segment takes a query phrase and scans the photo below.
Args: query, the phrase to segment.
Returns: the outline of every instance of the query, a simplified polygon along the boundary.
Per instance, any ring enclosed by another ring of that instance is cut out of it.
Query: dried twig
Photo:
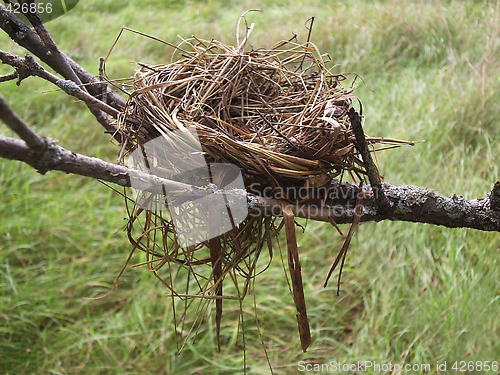
[[[12,80],[14,80],[18,79],[18,76],[17,71],[15,71],[9,74],[1,75],[0,76],[0,82],[4,82]]]
[[[290,276],[292,283],[292,290],[294,302],[297,310],[296,318],[297,318],[298,327],[302,350],[306,352],[311,342],[311,334],[308,319],[302,280],[301,268],[295,230],[296,230],[295,226],[293,210],[286,203],[282,202],[282,209],[284,217],[285,228],[287,237],[288,261]]]
[[[377,168],[371,156],[362,126],[359,114],[352,107],[348,113],[353,131],[356,138],[356,147],[359,151],[363,159],[364,164],[375,198],[379,212],[387,214],[391,211],[391,207],[384,193],[380,179],[380,176]]]
[[[25,58],[0,50],[0,59],[2,63],[7,64],[17,69],[17,76],[18,80],[17,84],[19,85],[22,80],[30,76],[37,76],[50,82],[62,89],[67,94],[75,97],[89,105],[105,112],[115,117],[118,117],[119,111],[97,99],[91,95],[74,82],[70,80],[63,80],[46,70],[39,64],[35,60],[29,53]]]

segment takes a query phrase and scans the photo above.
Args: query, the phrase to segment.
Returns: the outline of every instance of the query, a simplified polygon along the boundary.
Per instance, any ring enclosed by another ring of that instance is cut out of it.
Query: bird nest
[[[197,39],[186,44],[192,51],[183,50],[185,58],[170,64],[142,66],[136,73],[134,79],[135,92],[130,96],[129,104],[125,112],[125,119],[134,118],[140,120],[139,128],[125,121],[123,129],[127,139],[131,138],[140,143],[184,127],[195,127],[208,158],[211,162],[230,162],[240,166],[244,172],[246,182],[262,181],[265,186],[301,185],[308,177],[322,175],[334,177],[344,170],[363,171],[354,160],[355,142],[347,114],[354,96],[340,84],[344,76],[333,74],[327,69],[321,56],[313,46],[287,43],[291,48],[283,50],[279,48],[282,42],[268,50],[245,52],[215,41],[208,42]]]
[[[177,60],[168,64],[140,65],[133,78],[133,90],[118,124],[125,149],[129,154],[144,155],[144,145],[160,139],[166,147],[155,147],[154,174],[194,185],[215,183],[214,173],[203,183],[186,175],[186,153],[211,165],[224,163],[237,166],[246,188],[255,194],[276,197],[288,204],[307,202],[309,193],[317,197],[328,191],[332,179],[345,175],[356,182],[362,181],[366,170],[356,148],[356,141],[348,115],[355,97],[343,84],[345,76],[333,73],[327,66],[328,57],[320,53],[314,44],[282,41],[268,49],[244,50],[245,42],[235,47],[213,40],[203,40],[195,37],[175,47]],[[243,298],[252,277],[266,267],[256,261],[266,245],[271,256],[275,238],[283,226],[280,218],[264,215],[251,215],[219,236],[182,247],[171,212],[158,207],[158,203],[166,199],[162,194],[146,195],[140,193],[135,198],[136,205],[130,207],[129,237],[134,247],[147,253],[145,263],[170,290],[172,295],[182,298],[206,297],[217,301],[217,321],[219,326],[223,298]],[[243,285],[222,290],[223,281],[229,276],[233,284],[243,280]],[[369,144],[384,143],[383,139],[366,137]],[[199,210],[189,217],[195,227],[197,217],[202,214]],[[158,271],[168,263],[167,278]],[[155,201],[154,205],[145,206],[141,203]],[[141,164],[136,161],[129,163],[137,168]],[[229,296],[226,290],[232,291],[236,296]],[[197,141],[202,149],[197,152]]]

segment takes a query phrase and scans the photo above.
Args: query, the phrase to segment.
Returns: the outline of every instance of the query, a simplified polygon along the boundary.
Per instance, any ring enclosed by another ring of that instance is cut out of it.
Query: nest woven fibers
[[[349,119],[348,112],[356,98],[350,89],[343,86],[344,76],[332,72],[327,66],[329,56],[321,54],[312,42],[280,41],[268,49],[245,50],[246,40],[236,46],[229,46],[215,40],[205,40],[194,37],[175,47],[174,61],[168,64],[140,65],[133,78],[133,91],[118,123],[123,142],[122,149],[132,154],[152,140],[159,139],[171,146],[158,148],[153,158],[157,172],[169,170],[166,176],[186,176],[172,150],[178,148],[189,149],[192,155],[196,154],[195,137],[201,144],[201,154],[207,164],[228,163],[239,167],[245,187],[253,193],[274,197],[279,193],[279,198],[287,204],[308,202],[308,195],[296,193],[304,190],[326,195],[332,179],[345,176],[356,182],[364,181],[365,168],[356,148],[356,141]],[[135,197],[136,204],[129,208],[130,218],[128,228],[129,238],[134,247],[147,253],[145,263],[169,289],[172,296],[200,302],[193,311],[203,311],[209,300],[216,300],[217,326],[219,330],[223,299],[243,299],[255,274],[267,267],[256,261],[266,245],[271,259],[276,237],[282,228],[286,227],[290,270],[303,350],[308,346],[308,327],[293,220],[288,211],[282,210],[289,226],[280,218],[263,215],[250,216],[219,236],[182,247],[170,211],[158,206],[166,197],[156,194],[155,204],[145,207],[137,202],[153,202],[151,195]],[[367,137],[368,144],[396,143],[400,141]],[[185,217],[192,221],[194,232],[197,218],[204,213],[195,210]],[[188,128],[197,136],[180,137],[175,134],[185,134]],[[160,269],[166,265],[166,275],[160,275]],[[191,179],[178,180],[196,185]]]

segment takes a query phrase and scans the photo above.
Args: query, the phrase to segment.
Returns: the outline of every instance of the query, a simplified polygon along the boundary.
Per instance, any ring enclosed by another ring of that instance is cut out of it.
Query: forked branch
[[[65,79],[71,80],[71,76],[60,63],[61,55],[68,64],[89,93],[93,96],[97,98],[105,94],[108,98],[108,104],[115,109],[120,110],[125,106],[126,101],[122,97],[98,80],[94,75],[90,73],[61,51],[58,58],[51,53],[47,53],[48,48],[36,32],[25,24],[4,6],[0,3],[0,28],[15,42],[29,51],[53,69]]]
[[[37,75],[56,84],[68,94],[76,96],[84,102],[100,124],[105,128],[107,132],[112,134],[117,141],[121,140],[115,126],[111,122],[107,115],[115,117],[125,104],[125,100],[108,88],[104,83],[100,82],[92,75],[59,50],[57,46],[47,30],[38,14],[29,12],[24,13],[35,29],[30,28],[4,6],[0,4],[0,26],[9,36],[15,42],[28,50],[48,65],[65,79],[60,79],[45,70],[31,57],[27,57],[22,62],[20,57],[13,55],[7,56],[6,52],[2,52],[2,62],[16,67],[16,74],[19,82],[28,75]],[[14,74],[3,76],[3,80],[14,79]],[[100,100],[101,96],[109,99],[109,105]],[[21,0],[21,3],[25,2],[29,3],[31,1]]]

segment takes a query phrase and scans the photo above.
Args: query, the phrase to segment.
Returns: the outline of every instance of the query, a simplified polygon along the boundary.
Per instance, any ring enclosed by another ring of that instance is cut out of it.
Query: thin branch
[[[24,79],[29,76],[38,76],[52,83],[60,88],[68,94],[77,98],[89,105],[97,108],[107,113],[116,118],[120,112],[97,99],[84,90],[74,82],[70,80],[63,80],[44,69],[41,65],[36,62],[32,56],[28,54],[25,58],[0,50],[0,60],[5,64],[9,65],[18,69],[18,85]]]
[[[112,133],[117,140],[120,141],[120,135],[117,131],[116,127],[110,123],[106,116],[105,118],[100,114],[103,112],[117,118],[119,114],[119,111],[94,97],[84,90],[74,82],[70,80],[64,80],[51,73],[46,70],[39,64],[35,60],[31,55],[26,55],[25,58],[0,50],[0,61],[15,68],[18,80],[18,86],[22,80],[30,76],[38,76],[52,83],[60,88],[67,94],[75,97],[84,102],[98,120],[105,128],[108,132]]]
[[[86,94],[87,90],[78,76],[70,64],[69,59],[66,55],[61,52],[50,34],[46,28],[40,16],[35,12],[31,13],[31,6],[25,7],[28,11],[23,13],[32,25],[50,54],[54,56],[58,66],[60,67],[63,76],[67,78],[67,81],[64,87],[68,87],[70,91],[65,91],[71,95],[76,85],[78,85],[80,90]],[[102,108],[94,97],[88,95],[88,98],[93,98],[93,100],[88,99],[84,101],[93,115],[105,128],[108,132],[112,133],[117,140],[120,141],[120,136],[113,127],[106,113],[110,114],[109,111]],[[34,0],[19,0],[19,4],[34,4]]]
[[[4,100],[3,96],[0,95],[0,119],[11,129],[19,135],[26,143],[31,149],[36,150],[41,150],[44,148],[45,142],[43,138],[37,134],[23,121],[15,114]]]
[[[0,82],[6,82],[12,80],[18,79],[18,76],[17,71],[15,71],[9,74],[1,75],[0,76]]]
[[[0,158],[22,161],[36,169],[39,173],[44,174],[51,170],[61,171],[110,182],[126,187],[131,187],[131,177],[134,181],[134,188],[150,192],[160,192],[164,191],[179,192],[186,199],[198,199],[214,192],[209,188],[200,188],[190,185],[162,178],[123,166],[107,162],[97,158],[76,153],[65,149],[57,144],[55,140],[48,138],[44,139],[45,146],[41,152],[37,152],[29,147],[24,141],[8,137],[0,136]]]
[[[47,49],[38,34],[20,20],[4,6],[0,4],[0,28],[3,29],[12,40],[32,53],[66,79],[70,79],[61,67],[56,57],[52,53],[47,53]],[[62,52],[60,52],[89,92],[92,96],[97,97],[102,94],[102,89],[103,83],[99,81],[96,77],[87,71],[73,60]],[[106,86],[105,91],[109,98],[108,104],[115,109],[120,110],[125,106],[126,100]]]
[[[19,3],[29,5],[25,8],[29,11],[23,13],[24,15],[33,26],[49,53],[53,55],[58,65],[63,72],[63,76],[81,86],[81,81],[69,64],[64,54],[62,54],[46,28],[40,16],[35,12],[31,12],[31,4],[34,4],[34,0],[19,0]],[[20,10],[24,9],[21,5]]]

